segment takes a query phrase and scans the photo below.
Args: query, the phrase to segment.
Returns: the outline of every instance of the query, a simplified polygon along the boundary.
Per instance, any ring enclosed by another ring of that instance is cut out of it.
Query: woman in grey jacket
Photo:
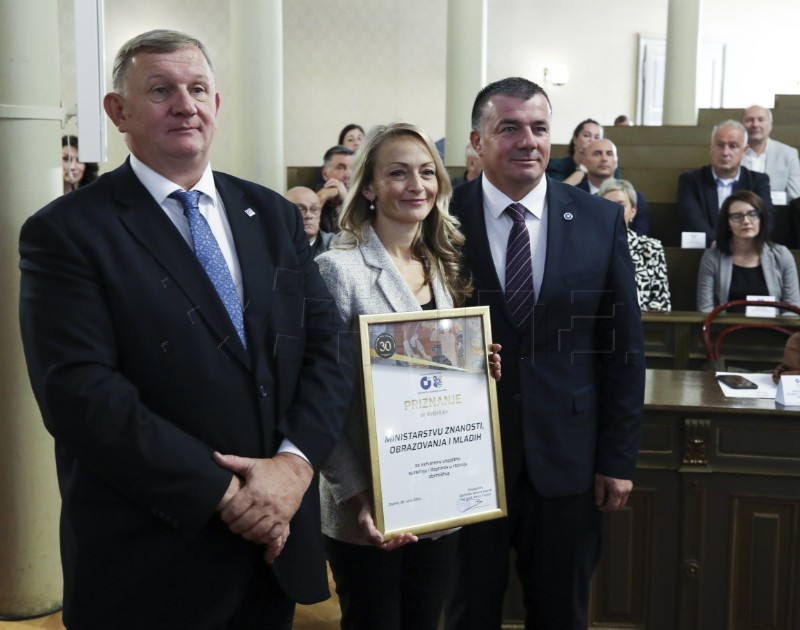
[[[404,122],[371,129],[357,155],[353,180],[340,220],[341,231],[334,239],[331,249],[316,260],[343,319],[355,327],[359,314],[369,314],[444,309],[463,305],[471,289],[470,282],[461,275],[459,247],[464,243],[457,220],[448,213],[451,188],[447,173],[431,139],[419,128]],[[385,541],[375,525],[369,459],[362,399],[358,393],[336,448],[321,473],[320,494],[326,549],[342,611],[342,630],[436,630],[445,595],[456,569],[457,534],[452,530],[426,537],[403,533]],[[499,378],[499,361],[492,356],[493,375]]]
[[[718,216],[716,241],[703,255],[699,268],[697,288],[697,309],[702,312],[710,312],[714,307],[729,301],[744,299],[749,295],[772,296],[777,300],[800,306],[800,293],[796,263],[792,253],[784,246],[773,243],[767,239],[772,225],[772,220],[759,196],[749,191],[739,191],[730,195],[723,203]]]

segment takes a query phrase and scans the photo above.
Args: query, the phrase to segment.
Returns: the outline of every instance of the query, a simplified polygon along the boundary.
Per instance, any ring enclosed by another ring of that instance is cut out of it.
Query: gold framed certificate
[[[359,316],[360,339],[376,525],[387,539],[403,532],[423,534],[507,515],[495,382],[490,374],[488,357],[491,343],[489,307],[479,307]]]

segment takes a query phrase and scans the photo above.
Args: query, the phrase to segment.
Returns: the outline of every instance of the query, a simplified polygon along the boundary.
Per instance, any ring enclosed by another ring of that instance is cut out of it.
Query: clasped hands
[[[248,458],[214,452],[213,457],[217,464],[233,473],[229,487],[218,506],[221,517],[233,533],[240,535],[250,541],[266,545],[265,560],[271,564],[282,551],[290,534],[290,521],[298,509],[303,497],[313,478],[313,470],[309,463],[299,456],[289,453],[279,453],[271,458]],[[359,502],[359,524],[372,544],[386,552],[418,540],[413,534],[403,533],[386,542],[375,526],[369,499],[364,493],[352,499]],[[501,364],[499,353],[502,347],[498,344],[491,344],[489,358],[493,378],[500,380]]]
[[[299,508],[301,501],[313,478],[314,472],[310,464],[299,456],[289,453],[279,453],[271,458],[258,459],[221,454],[216,451],[213,455],[214,462],[233,473],[232,481],[218,506],[221,517],[233,533],[253,542],[266,545],[265,560],[271,564],[282,551],[290,534],[290,521]]]

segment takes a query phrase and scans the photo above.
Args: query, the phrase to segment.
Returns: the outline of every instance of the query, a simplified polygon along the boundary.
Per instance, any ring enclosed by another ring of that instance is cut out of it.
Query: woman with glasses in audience
[[[796,263],[792,254],[785,246],[773,243],[768,238],[772,225],[772,218],[759,196],[750,191],[733,192],[723,203],[717,218],[716,242],[703,254],[699,269],[697,288],[697,306],[699,311],[710,312],[716,306],[731,301],[745,299],[749,296],[771,296],[778,300],[800,306],[800,293]]]

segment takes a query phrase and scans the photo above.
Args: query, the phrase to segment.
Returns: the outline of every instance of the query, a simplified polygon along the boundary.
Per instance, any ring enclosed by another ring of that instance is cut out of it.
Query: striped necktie
[[[183,205],[185,214],[188,220],[196,256],[210,279],[226,309],[237,333],[243,345],[247,347],[243,318],[243,311],[241,301],[235,287],[230,271],[217,241],[214,236],[206,219],[199,211],[199,200],[202,193],[196,190],[187,191],[177,190],[168,196],[177,200]]]
[[[523,330],[528,326],[535,301],[533,282],[533,273],[529,233],[525,223],[526,208],[522,204],[512,203],[504,211],[513,219],[513,225],[509,237],[507,248],[505,286],[505,296],[509,312],[514,323],[518,330]]]

